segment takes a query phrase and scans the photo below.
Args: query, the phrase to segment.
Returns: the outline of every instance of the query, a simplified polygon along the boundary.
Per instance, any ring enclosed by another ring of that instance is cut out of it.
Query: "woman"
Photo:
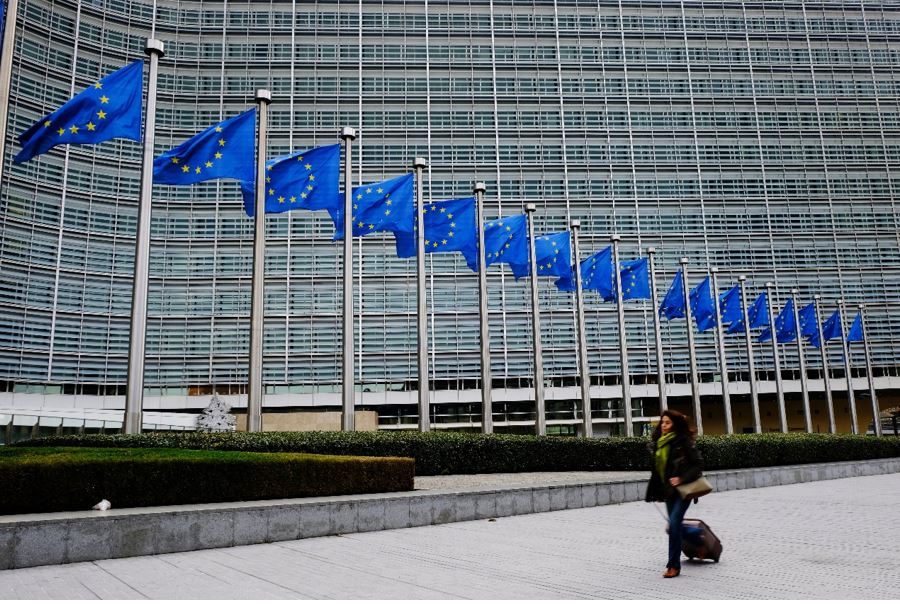
[[[659,423],[654,430],[650,447],[653,454],[651,475],[645,499],[649,502],[665,501],[668,513],[669,529],[669,553],[667,567],[663,577],[668,578],[677,577],[680,573],[681,564],[682,532],[683,519],[691,501],[682,499],[676,487],[681,484],[686,484],[698,479],[702,473],[702,459],[694,444],[694,431],[690,428],[687,417],[682,413],[670,409],[663,412]]]

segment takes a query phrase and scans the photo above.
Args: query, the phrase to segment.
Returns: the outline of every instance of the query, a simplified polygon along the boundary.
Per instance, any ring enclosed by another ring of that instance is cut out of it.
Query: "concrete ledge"
[[[377,530],[403,528],[638,501],[643,499],[646,480],[574,481],[570,483],[506,488],[449,489],[382,494],[113,510],[8,516],[0,517],[0,569],[7,569],[235,546]],[[723,491],[900,472],[900,458],[708,472],[707,477],[718,491]]]

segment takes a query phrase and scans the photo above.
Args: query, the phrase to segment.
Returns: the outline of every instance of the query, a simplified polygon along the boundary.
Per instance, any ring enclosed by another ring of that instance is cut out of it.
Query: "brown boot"
[[[672,578],[676,577],[680,575],[680,569],[674,568],[668,567],[663,575],[664,578]]]

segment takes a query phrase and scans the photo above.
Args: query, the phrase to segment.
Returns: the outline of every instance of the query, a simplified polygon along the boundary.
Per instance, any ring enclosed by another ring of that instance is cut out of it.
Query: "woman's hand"
[[[677,486],[681,484],[681,481],[679,477],[673,477],[669,479],[669,484],[672,486]]]

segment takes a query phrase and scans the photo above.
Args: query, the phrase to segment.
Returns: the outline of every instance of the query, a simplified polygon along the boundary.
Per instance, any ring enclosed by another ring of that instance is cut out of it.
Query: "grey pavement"
[[[34,598],[55,599],[117,598],[192,599],[294,598],[309,599],[567,599],[571,598],[718,599],[900,599],[900,551],[894,530],[900,505],[900,473],[715,493],[687,512],[689,517],[703,517],[715,530],[725,546],[720,564],[684,562],[681,578],[663,579],[666,545],[663,521],[651,504],[631,503],[405,529],[325,537],[250,546],[0,571],[0,599]]]

